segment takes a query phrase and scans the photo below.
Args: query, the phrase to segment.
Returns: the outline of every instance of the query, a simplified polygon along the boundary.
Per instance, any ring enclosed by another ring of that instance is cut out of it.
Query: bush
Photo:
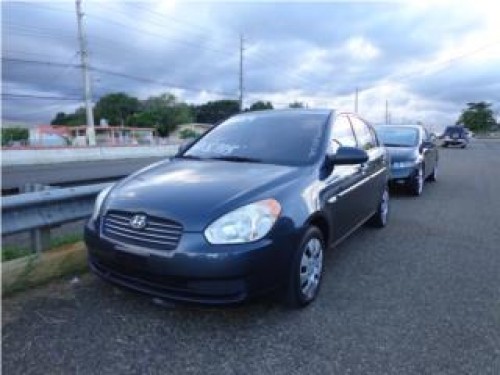
[[[200,135],[191,129],[182,129],[179,133],[179,137],[182,139],[192,138],[196,138]]]
[[[29,130],[25,128],[17,127],[10,127],[6,128],[2,128],[1,136],[2,138],[1,142],[2,146],[8,145],[12,142],[21,141],[27,141],[29,138]]]

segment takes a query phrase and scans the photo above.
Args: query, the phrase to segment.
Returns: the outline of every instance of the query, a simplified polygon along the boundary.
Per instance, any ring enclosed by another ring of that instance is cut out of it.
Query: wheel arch
[[[325,244],[326,247],[330,243],[331,237],[331,233],[329,221],[326,216],[323,213],[319,212],[315,212],[308,218],[305,224],[305,226],[314,226],[318,228],[321,232],[324,238]]]

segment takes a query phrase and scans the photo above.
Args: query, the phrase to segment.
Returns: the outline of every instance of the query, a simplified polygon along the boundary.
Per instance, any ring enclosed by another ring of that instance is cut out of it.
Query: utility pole
[[[243,84],[243,75],[244,77],[243,70],[243,62],[244,54],[243,56],[244,50],[244,41],[243,34],[240,34],[240,59],[239,80],[239,102],[240,112],[243,112],[243,89],[244,91]]]
[[[386,98],[385,109],[385,123],[388,124],[390,123],[389,116],[388,101]]]
[[[358,113],[358,94],[359,92],[357,87],[356,86],[355,95],[354,112],[357,113]]]
[[[89,72],[88,53],[83,24],[83,13],[81,9],[81,0],[76,0],[76,7],[78,31],[78,35],[80,52],[82,73],[84,88],[84,93],[86,112],[87,127],[86,132],[89,146],[96,146],[92,101],[91,84]]]

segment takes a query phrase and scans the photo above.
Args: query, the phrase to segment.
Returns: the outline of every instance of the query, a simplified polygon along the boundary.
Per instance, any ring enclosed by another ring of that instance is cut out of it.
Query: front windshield
[[[316,159],[319,151],[324,130],[328,117],[328,113],[299,113],[287,112],[285,113],[251,113],[233,117],[222,123],[192,146],[188,151],[184,153],[183,157],[200,158],[212,158],[239,161],[253,161],[272,164],[299,165],[309,164]]]
[[[415,147],[418,143],[418,130],[414,128],[398,127],[377,127],[376,131],[379,138],[385,146],[390,147]]]

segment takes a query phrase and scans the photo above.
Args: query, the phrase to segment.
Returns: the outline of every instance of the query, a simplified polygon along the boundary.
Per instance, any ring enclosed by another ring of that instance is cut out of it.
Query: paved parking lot
[[[422,198],[414,198],[401,193],[393,194],[390,226],[381,231],[363,228],[326,256],[324,282],[318,300],[310,307],[299,311],[289,310],[271,298],[232,308],[213,308],[160,305],[147,298],[107,285],[91,275],[85,275],[77,284],[65,280],[4,300],[2,322],[3,370],[5,374],[122,374],[383,374],[500,374],[500,142],[476,140],[469,149],[441,149],[440,177],[438,183],[426,184]]]

